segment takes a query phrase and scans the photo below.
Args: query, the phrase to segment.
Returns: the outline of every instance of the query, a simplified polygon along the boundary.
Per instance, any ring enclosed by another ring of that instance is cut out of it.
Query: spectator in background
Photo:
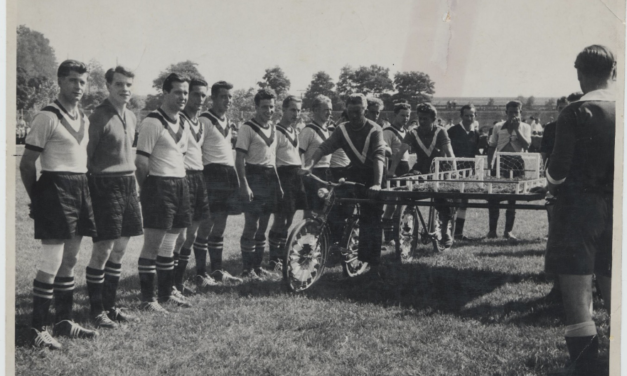
[[[366,118],[378,124],[382,127],[390,126],[390,123],[387,121],[382,119],[380,116],[384,108],[384,105],[382,100],[378,98],[367,98],[368,106],[366,113]]]
[[[479,154],[479,134],[473,127],[476,117],[476,109],[474,105],[470,104],[461,107],[460,112],[461,118],[461,122],[447,130],[453,152],[456,157],[469,158],[473,158]],[[472,240],[463,235],[463,231],[465,220],[467,199],[462,199],[461,204],[457,211],[457,215],[455,223],[455,227],[454,240]],[[474,163],[470,164],[466,163],[464,164],[458,163],[458,169],[468,166],[474,167]]]
[[[496,159],[495,152],[523,153],[527,151],[531,143],[531,132],[529,124],[520,121],[521,115],[522,103],[518,101],[511,101],[506,104],[507,121],[494,125],[492,134],[489,140],[489,152],[488,157],[490,167],[491,165],[494,174],[497,167],[492,166]],[[515,176],[524,173],[524,163],[521,157],[508,155],[500,158],[500,169],[501,176],[496,176],[497,179],[502,177],[509,178],[511,170]],[[498,201],[489,200],[489,229],[488,238],[497,238],[496,232],[499,215]],[[513,240],[517,239],[512,233],[515,220],[515,209],[509,207],[506,211],[506,222],[505,226],[504,237]],[[514,206],[515,200],[509,200],[508,203]]]

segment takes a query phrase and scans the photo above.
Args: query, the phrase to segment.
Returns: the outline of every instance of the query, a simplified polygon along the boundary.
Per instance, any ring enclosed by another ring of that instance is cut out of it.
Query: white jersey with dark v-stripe
[[[42,171],[83,173],[87,173],[87,147],[89,139],[89,119],[79,110],[73,115],[64,108],[59,101],[55,100],[52,104],[45,107],[37,114],[31,124],[31,130],[26,138],[26,149],[40,152]]]
[[[194,121],[184,110],[180,113],[187,123],[186,129],[189,133],[188,138],[188,145],[185,157],[185,166],[186,170],[197,171],[202,171],[204,167],[203,163],[202,146],[205,134],[204,135],[203,126],[197,117]]]
[[[222,118],[218,116],[211,110],[200,114],[199,120],[203,126],[204,132],[204,139],[202,145],[202,151],[203,165],[218,164],[229,166],[234,166],[234,159],[231,142],[232,138],[230,123],[226,116]]]
[[[318,123],[314,121],[306,125],[301,131],[299,135],[299,145],[300,151],[304,156],[305,162],[306,164],[310,163],[315,152],[324,141],[328,139],[330,135],[327,127],[323,127]],[[317,162],[314,168],[328,168],[330,165],[331,155],[326,155]]]
[[[276,149],[277,145],[275,131],[275,125],[271,122],[263,126],[253,119],[251,119],[242,125],[238,133],[238,138],[236,148],[239,152],[243,152],[246,156],[246,163],[250,164],[268,166],[276,166]]]
[[[186,173],[185,164],[185,158],[191,133],[185,128],[190,126],[181,115],[177,115],[176,120],[171,118],[160,108],[149,113],[142,122],[138,138],[137,149],[137,154],[149,158],[149,175],[165,177],[185,177]]]
[[[276,161],[277,167],[284,166],[302,165],[299,150],[298,136],[293,127],[284,127],[277,123],[276,130],[277,128],[276,136],[277,140]]]

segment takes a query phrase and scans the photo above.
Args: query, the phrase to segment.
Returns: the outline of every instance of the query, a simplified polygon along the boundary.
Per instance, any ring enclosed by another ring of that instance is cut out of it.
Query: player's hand
[[[242,200],[246,202],[250,202],[253,200],[254,196],[252,191],[247,184],[240,187],[240,196]]]
[[[306,168],[302,168],[296,173],[301,176],[305,176],[311,174],[311,168],[308,168],[304,167]]]
[[[520,126],[520,118],[517,118],[517,117],[513,119],[512,118],[511,123],[512,127],[514,130],[518,130]]]
[[[394,178],[397,176],[392,172],[388,171],[386,175],[386,177],[389,179]]]
[[[370,187],[368,191],[368,197],[372,199],[377,197],[381,189],[381,185],[374,185]]]

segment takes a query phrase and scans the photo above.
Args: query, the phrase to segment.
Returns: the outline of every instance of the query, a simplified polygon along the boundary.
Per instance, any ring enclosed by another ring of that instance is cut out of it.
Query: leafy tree
[[[146,104],[146,99],[144,96],[136,95],[132,95],[129,103],[127,107],[131,110],[143,110]]]
[[[17,46],[16,50],[17,56],[17,66],[24,70],[24,74],[29,78],[42,76],[52,80],[56,76],[57,66],[58,66],[54,50],[50,45],[49,40],[41,33],[30,29],[23,25],[17,27]]]
[[[488,106],[494,106],[495,104],[495,102],[493,98],[489,98],[487,105]]]
[[[337,95],[334,90],[335,84],[332,82],[332,78],[327,73],[323,71],[319,71],[312,76],[312,80],[306,91],[304,95],[303,104],[303,108],[311,108],[314,98],[318,95],[324,95],[328,97],[333,101]]]
[[[550,110],[555,108],[556,104],[555,100],[552,97],[545,102],[545,108]]]
[[[163,83],[169,74],[173,73],[177,73],[185,75],[191,78],[196,78],[205,79],[203,75],[196,68],[198,64],[188,60],[167,66],[169,67],[159,73],[158,77],[154,79],[152,87],[158,92],[154,95],[151,94],[146,97],[144,110],[154,110],[159,107],[162,101],[162,89]]]
[[[253,87],[248,89],[238,89],[233,92],[232,104],[230,108],[227,113],[227,116],[231,119],[236,120],[240,119],[241,112],[251,112],[255,111],[254,98],[256,91]]]
[[[525,104],[525,108],[530,110],[534,108],[533,107],[535,103],[535,97],[533,96],[529,96],[531,97],[528,97],[526,102]]]
[[[166,70],[160,72],[157,78],[153,80],[153,88],[160,94],[162,90],[163,83],[169,74],[173,73],[177,73],[185,75],[191,78],[196,78],[205,79],[203,75],[196,68],[198,64],[188,60],[174,64],[172,64],[166,68]]]
[[[282,69],[278,66],[266,69],[263,77],[263,81],[257,83],[260,88],[264,88],[268,87],[274,90],[279,97],[284,97],[289,90],[291,85],[291,81],[287,77]]]
[[[403,99],[407,101],[413,106],[419,103],[431,100],[431,96],[435,93],[435,83],[430,79],[429,75],[422,72],[414,71],[408,72],[399,72],[395,74],[394,79],[395,88],[397,92],[393,97],[394,100]]]
[[[520,95],[518,96],[517,96],[516,100],[524,104],[526,102],[526,98],[524,96]]]
[[[372,94],[379,95],[383,93],[394,89],[393,82],[389,77],[389,69],[376,65],[372,65],[368,67],[362,66],[355,70],[349,66],[343,67],[341,71],[337,86],[337,93],[343,100],[352,93],[361,93],[365,95]]]
[[[89,72],[87,80],[87,89],[81,100],[81,105],[84,110],[91,111],[101,103],[108,97],[108,91],[106,87],[105,71],[100,63],[92,58],[88,64],[88,68]]]

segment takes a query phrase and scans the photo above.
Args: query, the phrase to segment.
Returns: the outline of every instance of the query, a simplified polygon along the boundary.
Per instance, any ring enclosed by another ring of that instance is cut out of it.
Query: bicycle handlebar
[[[363,186],[364,186],[364,184],[348,181],[343,178],[339,179],[338,183],[327,181],[324,180],[311,173],[310,173],[306,175],[305,176],[313,179],[319,182],[319,183],[333,187],[336,187],[344,185]]]

